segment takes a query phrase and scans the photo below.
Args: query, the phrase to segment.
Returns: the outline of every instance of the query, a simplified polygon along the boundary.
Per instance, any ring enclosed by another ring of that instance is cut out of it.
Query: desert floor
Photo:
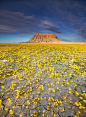
[[[14,44],[0,44],[0,117],[86,117],[86,44],[54,44],[28,44],[22,43],[18,44],[16,43]]]

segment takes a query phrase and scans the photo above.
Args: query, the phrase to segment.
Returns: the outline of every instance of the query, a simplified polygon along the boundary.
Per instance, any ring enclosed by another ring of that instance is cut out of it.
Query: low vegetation
[[[7,116],[8,117],[17,117],[15,116],[24,117],[66,117],[70,116],[77,117],[85,117],[86,115],[86,44],[33,44],[26,44],[21,43],[19,44],[0,44],[0,116],[3,117]]]

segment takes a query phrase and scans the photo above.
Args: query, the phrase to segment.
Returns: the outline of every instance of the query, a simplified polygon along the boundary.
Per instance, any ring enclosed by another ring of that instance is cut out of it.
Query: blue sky
[[[28,41],[36,32],[43,33],[54,33],[57,37],[63,41],[72,42],[86,42],[86,1],[84,0],[0,0],[0,43],[4,43],[23,42]]]

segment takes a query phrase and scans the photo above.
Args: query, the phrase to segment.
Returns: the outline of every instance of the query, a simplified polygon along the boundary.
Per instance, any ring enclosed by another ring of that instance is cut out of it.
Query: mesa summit
[[[59,39],[58,39],[57,35],[56,37],[54,33],[35,33],[35,35],[28,41],[26,42],[29,43],[55,43],[64,42],[62,41]]]

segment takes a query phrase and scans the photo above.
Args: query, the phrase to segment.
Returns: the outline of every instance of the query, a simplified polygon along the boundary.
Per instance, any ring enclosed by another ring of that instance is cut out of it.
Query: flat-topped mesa
[[[38,36],[39,35],[43,35],[52,36],[50,35],[55,36],[55,34],[53,33],[36,33],[34,34]]]
[[[52,43],[61,42],[61,40],[56,37],[54,33],[35,33],[35,35],[27,42],[30,43]]]

